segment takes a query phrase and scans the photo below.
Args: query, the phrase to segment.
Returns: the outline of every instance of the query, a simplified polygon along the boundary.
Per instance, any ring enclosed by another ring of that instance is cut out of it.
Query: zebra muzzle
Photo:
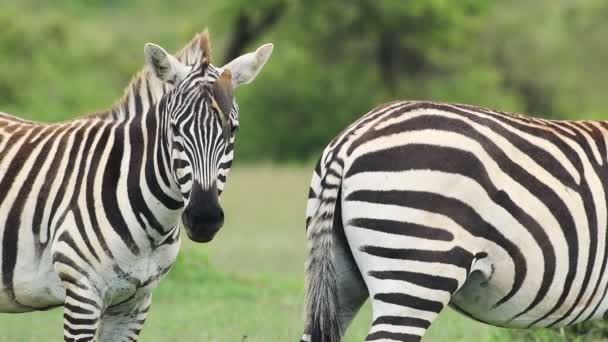
[[[189,202],[182,214],[182,222],[190,239],[196,242],[208,242],[212,240],[215,235],[224,224],[224,214],[223,209],[219,205],[217,189],[214,187],[208,190],[204,190],[196,183],[194,183]]]
[[[223,211],[220,207],[216,213],[202,213],[195,210],[185,210],[182,215],[182,222],[190,239],[196,242],[208,242],[212,240],[215,235],[223,225],[224,221],[224,216]]]

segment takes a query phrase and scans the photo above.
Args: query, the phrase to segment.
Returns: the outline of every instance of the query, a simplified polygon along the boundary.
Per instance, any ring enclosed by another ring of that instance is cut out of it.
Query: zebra
[[[306,215],[308,250],[306,269],[305,326],[302,342],[335,342],[339,340],[363,303],[370,297],[373,315],[367,341],[420,341],[433,321],[447,305],[473,319],[497,326],[513,328],[560,327],[608,316],[607,226],[608,222],[608,122],[548,120],[461,104],[412,101],[387,103],[372,110],[344,130],[324,149],[312,177]]]
[[[0,312],[19,313],[63,307],[64,341],[136,341],[150,309],[153,289],[170,269],[178,254],[182,227],[190,239],[197,242],[209,242],[223,225],[224,215],[219,202],[233,159],[235,138],[239,125],[239,109],[233,98],[236,86],[252,82],[273,51],[273,44],[264,44],[255,51],[241,56],[222,67],[210,65],[209,35],[206,31],[199,34],[175,57],[158,45],[147,43],[144,49],[146,68],[133,78],[124,95],[111,109],[59,124],[35,123],[4,114],[0,116],[0,265]]]

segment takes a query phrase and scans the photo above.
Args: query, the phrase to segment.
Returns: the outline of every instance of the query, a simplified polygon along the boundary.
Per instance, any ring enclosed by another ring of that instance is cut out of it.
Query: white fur
[[[242,84],[247,84],[253,81],[264,65],[269,58],[273,50],[273,44],[268,43],[261,46],[254,52],[248,53],[238,57],[224,66],[223,69],[229,69],[232,74],[232,81],[234,88]]]

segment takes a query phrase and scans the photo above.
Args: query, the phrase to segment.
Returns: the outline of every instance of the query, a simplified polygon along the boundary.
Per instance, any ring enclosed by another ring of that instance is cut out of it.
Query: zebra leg
[[[96,341],[98,329],[102,308],[102,302],[100,296],[93,289],[93,287],[82,281],[78,281],[74,283],[70,281],[62,280],[66,291],[66,295],[64,305],[64,342],[77,342]],[[66,279],[65,275],[60,277]]]
[[[143,297],[137,297],[127,302],[114,306],[108,308],[101,318],[101,324],[98,342],[110,342],[137,341],[146,319],[151,306],[152,296],[150,292]]]
[[[96,341],[101,314],[104,310],[104,294],[96,284],[100,284],[101,280],[88,262],[80,256],[82,252],[76,247],[73,240],[66,230],[52,246],[52,259],[53,267],[65,290],[64,309],[64,340],[77,342]]]
[[[373,309],[373,322],[366,341],[386,341],[419,342],[433,321],[449,302],[453,293],[463,284],[467,276],[467,268],[456,266],[470,264],[472,255],[459,247],[454,247],[452,242],[444,242],[401,236],[383,237],[376,230],[378,221],[370,220],[358,220],[356,225],[346,227],[346,234],[351,245],[354,257],[369,291]],[[392,231],[408,232],[412,227],[397,221],[391,221],[396,224],[403,224],[402,229],[396,229]],[[373,221],[374,225],[362,225]]]
[[[367,337],[366,341],[389,341],[416,342],[420,341],[433,321],[449,302],[453,292],[457,286],[458,278],[464,277],[464,272],[448,273],[444,270],[438,271],[433,271],[433,267],[429,265],[428,273],[406,270],[398,268],[389,269],[385,268],[367,269],[364,276],[372,300],[373,314],[372,326]]]

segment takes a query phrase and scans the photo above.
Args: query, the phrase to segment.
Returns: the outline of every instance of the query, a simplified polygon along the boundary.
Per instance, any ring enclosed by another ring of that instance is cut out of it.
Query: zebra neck
[[[182,197],[172,175],[170,165],[170,155],[167,140],[167,123],[163,116],[160,102],[149,107],[145,114],[135,113],[122,120],[115,122],[115,126],[121,128],[116,130],[116,139],[122,139],[126,153],[128,148],[128,158],[122,158],[121,167],[128,172],[127,181],[130,206],[141,227],[144,227],[151,245],[156,245],[167,239],[173,232],[183,205]],[[135,102],[134,107],[140,109],[145,107]]]
[[[126,89],[123,98],[114,105],[111,110],[104,114],[105,116],[117,121],[129,121],[139,117],[146,116],[151,108],[155,107],[159,103],[163,97],[171,88],[171,86],[149,76],[147,71],[135,77]]]

